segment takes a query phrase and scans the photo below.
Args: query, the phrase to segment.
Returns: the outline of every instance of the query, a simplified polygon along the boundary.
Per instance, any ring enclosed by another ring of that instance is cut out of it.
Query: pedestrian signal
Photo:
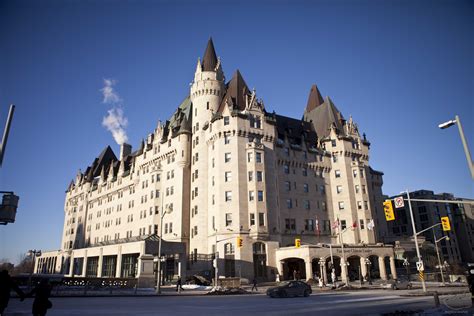
[[[242,248],[243,244],[243,240],[240,236],[238,237],[237,238],[237,246],[238,248]]]
[[[395,217],[393,209],[392,202],[391,200],[385,200],[383,203],[383,205],[386,221],[390,221],[395,220]]]
[[[299,239],[295,239],[295,246],[296,248],[300,248],[301,244],[301,240]]]
[[[444,231],[450,231],[451,229],[449,218],[448,216],[443,216],[445,217],[441,217],[441,222],[443,230]]]

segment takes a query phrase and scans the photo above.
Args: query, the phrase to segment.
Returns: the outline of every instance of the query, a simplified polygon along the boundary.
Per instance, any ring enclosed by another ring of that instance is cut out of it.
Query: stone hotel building
[[[79,171],[67,189],[64,208],[64,227],[60,251],[44,252],[36,262],[36,273],[59,273],[69,276],[123,278],[138,277],[143,287],[152,284],[157,276],[154,267],[158,258],[158,240],[162,237],[163,277],[168,280],[179,275],[199,274],[210,277],[214,275],[213,260],[217,255],[218,274],[222,277],[238,276],[270,280],[291,278],[295,274],[308,279],[320,274],[326,279],[331,267],[343,281],[360,269],[365,276],[369,267],[382,278],[396,277],[392,247],[377,242],[379,225],[385,225],[382,209],[382,173],[369,167],[369,142],[352,119],[346,120],[330,98],[323,98],[316,85],[311,87],[301,120],[270,112],[254,90],[250,90],[240,72],[236,70],[230,80],[226,80],[221,61],[216,55],[213,42],[209,40],[203,58],[198,60],[189,93],[166,122],[157,126],[141,143],[134,152],[129,144],[122,144],[118,158],[109,146],[83,171]],[[295,239],[301,239],[301,247],[295,247]],[[242,239],[242,247],[237,244],[238,237]]]

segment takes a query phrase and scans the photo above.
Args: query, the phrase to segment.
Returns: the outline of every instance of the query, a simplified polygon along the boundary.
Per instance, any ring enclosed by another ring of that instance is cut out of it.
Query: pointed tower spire
[[[218,62],[217,56],[214,47],[212,39],[212,37],[210,37],[203,57],[202,62],[202,70],[205,71],[215,71],[216,66]]]
[[[314,109],[318,106],[324,103],[324,99],[322,97],[317,85],[313,84],[311,88],[307,104],[307,106],[305,111],[308,112],[312,111]]]

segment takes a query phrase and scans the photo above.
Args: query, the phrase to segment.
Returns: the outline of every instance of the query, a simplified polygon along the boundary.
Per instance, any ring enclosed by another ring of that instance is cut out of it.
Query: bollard
[[[436,290],[433,294],[434,299],[435,307],[439,307],[440,305],[439,297],[437,292]]]

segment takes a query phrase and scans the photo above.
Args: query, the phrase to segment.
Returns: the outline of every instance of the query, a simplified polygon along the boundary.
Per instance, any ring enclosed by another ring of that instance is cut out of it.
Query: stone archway
[[[375,255],[372,255],[367,258],[370,260],[370,264],[368,264],[368,278],[371,279],[380,279],[379,261],[379,257]]]
[[[332,275],[332,270],[334,269],[336,280],[341,280],[341,271],[342,273],[341,264],[341,258],[338,256],[333,256],[331,261],[331,257],[327,257],[326,260],[326,271],[328,283],[332,283],[332,278],[331,273]]]
[[[349,281],[359,281],[361,278],[361,273],[362,275],[361,268],[361,261],[360,256],[354,255],[347,258],[348,266],[348,277]]]
[[[305,264],[304,260],[300,258],[286,258],[282,260],[283,273],[282,278],[281,280],[306,279]]]

